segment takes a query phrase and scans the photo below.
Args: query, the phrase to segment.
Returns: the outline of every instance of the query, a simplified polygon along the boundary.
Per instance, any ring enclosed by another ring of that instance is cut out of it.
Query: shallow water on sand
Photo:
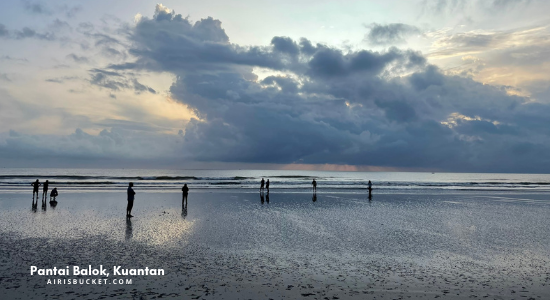
[[[39,200],[36,211],[31,210],[31,200],[28,194],[0,194],[0,251],[11,258],[1,261],[2,282],[12,282],[7,294],[32,296],[30,285],[42,287],[38,297],[74,291],[75,287],[45,286],[44,279],[27,275],[29,266],[49,267],[71,265],[123,265],[130,267],[166,268],[168,275],[161,278],[139,277],[134,285],[114,288],[110,286],[85,286],[90,297],[101,295],[118,298],[141,296],[155,297],[161,294],[177,297],[181,295],[233,299],[253,295],[323,298],[335,296],[333,289],[339,289],[339,297],[359,297],[372,292],[380,297],[440,295],[462,297],[490,295],[513,299],[517,292],[527,296],[550,296],[547,288],[550,251],[550,202],[545,195],[533,193],[442,192],[374,195],[371,201],[364,196],[354,193],[318,193],[315,199],[310,192],[292,191],[261,196],[257,192],[228,190],[206,190],[190,193],[187,209],[182,210],[180,193],[141,192],[138,188],[131,221],[125,219],[125,192],[64,193],[55,208],[47,204],[44,210]]]

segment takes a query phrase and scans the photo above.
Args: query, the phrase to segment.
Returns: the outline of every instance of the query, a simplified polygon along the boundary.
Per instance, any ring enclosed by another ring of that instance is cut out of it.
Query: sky
[[[288,1],[232,1],[222,0],[153,2],[147,1],[23,1],[0,1],[0,167],[58,167],[294,169],[362,171],[418,171],[550,173],[550,6],[550,1],[530,0]]]

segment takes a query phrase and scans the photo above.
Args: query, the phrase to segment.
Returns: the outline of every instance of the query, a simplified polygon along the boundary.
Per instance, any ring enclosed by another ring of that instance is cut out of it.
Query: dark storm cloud
[[[244,47],[231,43],[218,20],[207,18],[194,23],[170,10],[158,6],[153,19],[142,18],[130,34],[132,46],[129,52],[136,57],[136,62],[110,65],[106,70],[114,73],[140,70],[167,71],[177,76],[170,90],[172,97],[194,110],[202,120],[192,120],[185,128],[182,155],[191,160],[264,163],[315,163],[358,164],[400,167],[445,169],[459,171],[539,171],[544,168],[536,158],[530,158],[535,152],[550,164],[550,155],[545,152],[549,147],[550,139],[544,137],[550,127],[545,115],[550,109],[546,104],[534,103],[525,98],[508,95],[506,87],[485,85],[468,78],[445,75],[437,68],[428,64],[422,55],[414,51],[391,48],[382,52],[364,50],[348,51],[311,42],[305,38],[298,41],[282,36],[272,38],[269,46]],[[454,37],[447,42],[470,47],[485,47],[500,42],[500,35],[464,35]],[[390,25],[375,30],[376,39],[395,42],[407,33],[418,33],[417,29]],[[258,80],[252,71],[256,66],[281,73]]]
[[[366,34],[365,40],[374,45],[392,45],[404,43],[409,36],[416,34],[420,34],[421,30],[417,27],[401,23],[393,23],[384,25],[373,23],[367,27],[371,29],[367,35]]]
[[[47,144],[51,155],[74,155],[97,158],[120,157],[127,152],[140,159],[163,156],[184,158],[193,161],[264,163],[294,163],[367,165],[461,171],[495,171],[540,172],[550,169],[550,105],[527,98],[509,95],[509,87],[487,85],[468,78],[446,75],[418,52],[391,47],[383,51],[347,50],[312,42],[305,38],[296,40],[283,36],[270,37],[267,46],[241,46],[231,42],[220,21],[209,17],[194,22],[159,4],[152,18],[143,17],[125,32],[127,38],[94,32],[94,28],[83,24],[76,29],[95,40],[96,47],[108,47],[131,56],[134,60],[89,70],[89,83],[107,90],[114,99],[117,91],[130,90],[136,93],[157,93],[153,89],[138,81],[139,72],[165,72],[173,74],[175,79],[169,91],[171,99],[184,104],[196,113],[198,118],[190,120],[181,135],[162,135],[163,128],[151,128],[144,124],[121,120],[105,120],[94,125],[112,127],[98,135],[89,135],[82,131],[60,138],[62,144],[50,144],[39,138],[24,135],[5,137],[0,152],[13,153]],[[508,38],[497,34],[465,33],[440,42],[465,48],[484,48],[505,43]],[[406,37],[406,27],[380,24],[376,39],[392,44]],[[441,9],[463,5],[461,1],[440,1]],[[549,92],[546,83],[540,83],[540,96]],[[258,79],[258,67],[269,75]]]

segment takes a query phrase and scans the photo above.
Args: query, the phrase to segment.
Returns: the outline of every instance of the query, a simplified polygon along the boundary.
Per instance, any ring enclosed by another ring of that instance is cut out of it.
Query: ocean
[[[411,192],[419,192],[443,190],[499,191],[530,191],[543,192],[550,191],[550,174],[509,174],[487,173],[441,173],[419,172],[344,172],[281,170],[166,170],[144,169],[53,169],[1,168],[0,173],[0,192],[22,192],[31,190],[30,183],[38,179],[42,182],[49,179],[51,191],[55,186],[61,191],[81,192],[119,190],[127,186],[129,182],[134,182],[136,188],[143,190],[168,191],[180,190],[183,184],[188,184],[191,189],[236,189],[251,190],[258,189],[261,178],[270,179],[270,189],[284,192],[309,191],[313,178],[317,181],[319,191],[332,192],[364,193],[369,180],[373,182],[373,187],[378,193]]]

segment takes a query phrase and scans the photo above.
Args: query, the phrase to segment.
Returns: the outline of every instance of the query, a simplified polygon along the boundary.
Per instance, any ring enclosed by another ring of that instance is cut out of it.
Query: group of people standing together
[[[268,194],[269,194],[269,190],[270,182],[268,178],[266,182],[263,177],[260,184],[260,193],[263,193],[264,191],[264,186],[265,184],[265,189],[266,189]]]
[[[41,184],[43,187],[42,200],[46,200],[48,195],[49,183],[47,179],[42,185],[39,181],[39,179],[36,179],[36,181],[30,184],[33,186],[33,201],[36,193],[36,199],[38,199],[39,193],[39,188]],[[50,196],[50,200],[51,202],[53,197],[53,201],[56,201],[56,196],[57,198],[58,194],[57,188],[55,188],[51,191]]]

